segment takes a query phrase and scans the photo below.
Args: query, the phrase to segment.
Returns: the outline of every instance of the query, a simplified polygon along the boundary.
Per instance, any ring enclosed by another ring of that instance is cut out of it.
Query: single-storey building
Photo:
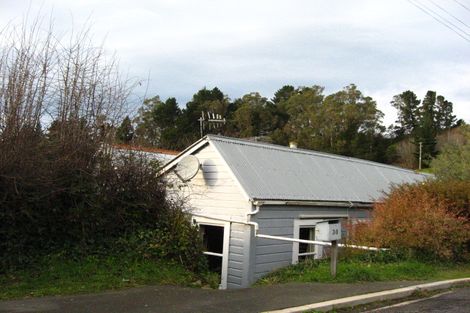
[[[221,271],[221,288],[240,288],[247,287],[269,272],[296,262],[300,259],[308,257],[321,257],[322,251],[320,246],[282,240],[267,237],[315,239],[315,226],[318,222],[334,218],[361,219],[368,218],[374,201],[378,199],[395,184],[409,183],[426,180],[426,176],[409,170],[365,160],[270,144],[212,135],[207,135],[186,149],[164,166],[162,172],[169,184],[169,194],[185,200],[195,222],[200,226],[210,266]]]

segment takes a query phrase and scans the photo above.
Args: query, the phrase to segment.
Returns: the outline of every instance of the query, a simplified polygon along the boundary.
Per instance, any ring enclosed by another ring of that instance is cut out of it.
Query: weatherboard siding
[[[369,216],[369,211],[364,209],[343,208],[288,206],[262,206],[255,219],[259,226],[259,234],[278,236],[293,238],[294,230],[294,220],[304,216],[309,219],[333,217],[348,215],[351,219],[366,218]],[[267,274],[275,270],[292,264],[293,248],[293,243],[279,240],[260,238],[255,238],[255,249],[253,282]]]
[[[249,226],[237,223],[232,223],[231,227],[230,246],[228,260],[228,268],[227,287],[232,289],[239,288],[248,287],[250,283],[249,276],[250,270],[249,266],[250,248],[250,230]]]
[[[183,200],[190,211],[195,213],[223,219],[239,220],[246,219],[246,214],[251,207],[249,201],[244,196],[240,187],[234,179],[229,169],[218,153],[211,144],[207,144],[198,151],[192,154],[197,157],[201,165],[201,167],[196,176],[186,183],[182,183],[171,171],[167,176],[172,183],[173,187],[171,191],[173,197],[177,197]]]
[[[207,144],[198,151],[192,154],[196,156],[201,164],[201,168],[195,177],[188,182],[183,184],[176,175],[171,172],[167,173],[167,178],[173,186],[169,191],[172,196],[183,200],[188,209],[195,214],[227,220],[238,221],[246,221],[246,215],[251,209],[251,204],[244,196],[240,187],[234,179],[229,169],[213,146]],[[232,289],[248,287],[250,283],[250,262],[248,258],[250,257],[250,226],[234,222],[230,226],[230,233],[228,254],[227,283],[227,288]]]

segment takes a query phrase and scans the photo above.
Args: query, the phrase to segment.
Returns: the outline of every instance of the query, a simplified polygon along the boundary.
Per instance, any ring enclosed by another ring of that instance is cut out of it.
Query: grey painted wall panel
[[[267,273],[286,266],[290,265],[292,263],[289,261],[282,261],[278,262],[268,263],[259,264],[257,265],[255,275],[255,279],[259,279],[261,277],[260,273]]]
[[[286,261],[291,262],[292,258],[292,249],[291,251],[280,253],[263,254],[259,255],[256,256],[256,263],[259,264],[267,263],[280,262]]]
[[[238,288],[240,288],[242,284],[242,278],[232,275],[229,274],[228,277],[228,282],[232,283],[231,284],[239,286]]]
[[[234,245],[230,246],[230,252],[232,253],[239,254],[243,254],[244,252],[244,247],[240,246],[237,246]]]
[[[313,207],[301,206],[262,206],[259,212],[253,219],[259,224],[259,233],[261,234],[288,237],[292,239],[294,230],[294,220],[303,217],[308,217],[308,219],[316,219],[331,218],[341,216],[348,216],[352,219],[369,217],[370,211],[366,209],[346,208]],[[259,238],[255,239],[256,244],[254,266],[254,279],[258,279],[270,272],[277,269],[291,264],[292,260],[292,250],[293,244],[289,242],[271,239]]]
[[[230,255],[229,259],[235,261],[242,262],[244,261],[244,257],[243,254],[240,254],[230,253]]]
[[[243,231],[243,227],[238,224],[232,223],[230,230],[229,250],[228,259],[227,283],[233,286],[238,286],[235,288],[242,288],[243,269],[244,264],[243,259],[244,250]]]
[[[243,239],[239,238],[230,238],[230,246],[234,246],[243,247],[243,241],[244,243]]]
[[[262,246],[258,246],[256,250],[257,251],[257,255],[269,254],[274,253],[282,253],[289,250],[289,249],[292,250],[292,244],[290,243],[286,243],[284,244],[275,244]]]

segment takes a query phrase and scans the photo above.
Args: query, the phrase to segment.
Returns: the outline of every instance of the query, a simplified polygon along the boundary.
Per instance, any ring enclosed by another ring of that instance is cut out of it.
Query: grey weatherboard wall
[[[341,217],[347,216],[352,219],[365,218],[369,218],[369,210],[361,208],[310,207],[308,206],[278,206],[262,206],[259,212],[254,219],[259,225],[259,233],[267,235],[280,236],[293,238],[294,230],[294,220],[308,217],[308,219],[319,219]],[[254,240],[255,248],[255,254],[253,266],[255,270],[251,279],[252,283],[273,270],[292,264],[293,243],[289,242],[262,238],[257,238]]]
[[[294,221],[301,218],[318,219],[343,216],[351,218],[368,218],[369,210],[361,208],[377,200],[394,185],[422,181],[430,177],[409,170],[369,161],[300,149],[295,149],[269,144],[211,135],[208,135],[189,147],[165,166],[165,171],[170,171],[177,163],[180,158],[188,154],[196,154],[202,158],[202,174],[199,183],[205,181],[205,177],[218,177],[207,185],[208,190],[222,189],[210,195],[216,198],[202,200],[195,195],[198,211],[219,219],[221,214],[230,224],[230,234],[227,261],[227,288],[240,288],[247,287],[260,278],[274,270],[292,263],[293,253],[293,243],[289,242],[255,237],[253,225],[245,225],[242,221],[249,220],[247,214],[256,209],[255,203],[261,202],[259,213],[251,216],[251,221],[258,223],[260,234],[294,238]],[[236,183],[230,183],[230,194],[225,184],[232,180]],[[223,205],[232,204],[228,208]]]

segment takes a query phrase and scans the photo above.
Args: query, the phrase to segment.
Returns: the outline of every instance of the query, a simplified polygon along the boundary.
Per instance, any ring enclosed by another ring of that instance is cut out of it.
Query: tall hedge
[[[58,251],[77,254],[92,253],[98,251],[117,251],[116,241],[130,243],[137,234],[158,232],[160,237],[146,238],[147,247],[135,242],[135,247],[139,245],[142,257],[148,254],[147,248],[159,241],[159,253],[149,256],[171,258],[191,267],[193,263],[197,264],[200,253],[200,242],[195,229],[179,206],[166,200],[164,183],[157,175],[157,169],[144,158],[134,154],[116,156],[104,146],[96,144],[92,140],[75,142],[73,148],[55,140],[49,135],[38,132],[24,136],[21,140],[22,144],[13,145],[7,141],[0,142],[0,261],[3,268],[19,266],[33,262],[42,255]],[[171,240],[161,239],[165,236],[172,236]],[[172,231],[179,228],[177,234]]]

